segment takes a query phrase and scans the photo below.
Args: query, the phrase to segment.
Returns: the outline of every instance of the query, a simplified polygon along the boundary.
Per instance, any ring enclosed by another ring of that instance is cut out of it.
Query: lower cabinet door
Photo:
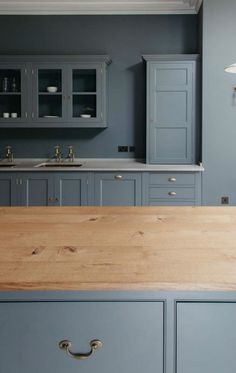
[[[71,173],[66,172],[60,174],[55,175],[55,204],[61,206],[82,206],[88,204],[87,197],[87,173],[80,173],[82,172],[76,173],[77,172]]]
[[[5,172],[0,174],[0,206],[14,206],[18,204],[18,195],[17,184],[18,180],[14,173],[5,173]]]
[[[54,182],[53,177],[50,173],[44,172],[34,172],[30,173],[25,173],[20,174],[21,186],[21,204],[25,206],[47,206],[54,205],[55,201],[54,200]]]
[[[163,302],[99,302],[52,302],[0,302],[0,372],[9,373],[94,373],[163,373]],[[69,348],[67,344],[65,340],[72,342]],[[91,348],[90,342],[95,347]]]
[[[177,373],[235,373],[236,369],[236,303],[223,303],[219,302],[205,303],[180,303],[177,304]]]
[[[134,173],[108,173],[95,173],[95,205],[102,206],[141,206],[141,175]]]

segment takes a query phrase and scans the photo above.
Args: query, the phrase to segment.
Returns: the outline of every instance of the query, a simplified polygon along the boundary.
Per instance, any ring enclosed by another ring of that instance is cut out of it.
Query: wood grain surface
[[[0,290],[196,290],[236,290],[236,207],[80,207],[14,207],[12,208],[0,208]]]

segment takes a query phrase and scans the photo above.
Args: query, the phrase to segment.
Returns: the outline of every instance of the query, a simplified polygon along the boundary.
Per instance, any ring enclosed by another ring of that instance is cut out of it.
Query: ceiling
[[[39,0],[0,0],[0,15],[7,14],[194,14],[198,13],[200,7],[203,0]]]

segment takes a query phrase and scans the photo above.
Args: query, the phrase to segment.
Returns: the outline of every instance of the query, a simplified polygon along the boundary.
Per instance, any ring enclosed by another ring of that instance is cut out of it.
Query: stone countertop
[[[144,171],[148,172],[152,171],[181,172],[200,172],[204,171],[203,165],[156,165],[146,164],[143,160],[127,159],[92,159],[78,158],[73,161],[76,163],[80,163],[83,165],[80,167],[73,167],[73,163],[71,163],[71,167],[69,166],[55,166],[55,161],[46,159],[24,159],[14,159],[15,166],[12,166],[7,162],[3,160],[0,161],[0,171],[15,171],[13,172],[22,171],[33,171],[37,172],[41,171],[80,171],[78,172],[87,171],[120,171],[135,172]],[[40,167],[38,166],[46,162],[52,162],[52,166],[48,167]],[[69,160],[65,162],[69,165]]]
[[[141,290],[236,290],[236,273],[235,269],[236,247],[236,207],[7,207],[0,209],[0,290]]]

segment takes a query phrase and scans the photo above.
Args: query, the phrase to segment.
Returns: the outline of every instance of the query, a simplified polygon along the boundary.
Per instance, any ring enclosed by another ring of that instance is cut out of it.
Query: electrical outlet
[[[128,152],[128,146],[118,146],[118,152]]]
[[[129,152],[135,152],[135,146],[129,146]]]
[[[229,197],[228,196],[225,196],[221,197],[221,204],[224,205],[228,205],[229,203]]]

